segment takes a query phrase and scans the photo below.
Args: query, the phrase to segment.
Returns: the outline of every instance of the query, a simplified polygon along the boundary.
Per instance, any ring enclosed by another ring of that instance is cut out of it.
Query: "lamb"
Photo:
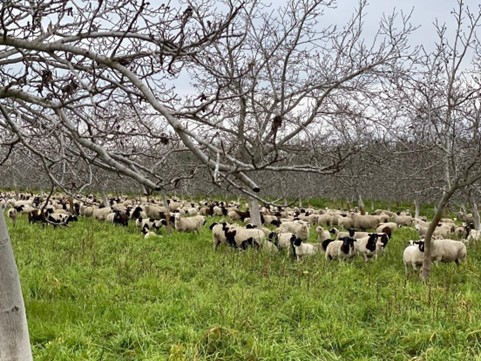
[[[290,240],[291,243],[294,251],[294,255],[296,256],[297,261],[300,261],[300,258],[304,256],[310,255],[314,255],[320,252],[320,245],[318,244],[307,243],[303,242],[300,238],[293,236]]]
[[[316,232],[318,236],[318,241],[321,243],[326,240],[331,238],[330,236],[330,232],[326,230],[324,230],[322,226],[318,226],[317,228],[316,226]]]
[[[191,217],[184,218],[183,219],[179,213],[176,213],[175,218],[174,224],[175,228],[177,231],[186,232],[194,232],[198,234],[199,233],[202,226],[205,222],[205,217],[200,215]]]
[[[152,231],[150,231],[148,226],[146,224],[142,229],[142,231],[141,231],[144,235],[144,239],[157,237],[161,238],[162,236]]]
[[[386,233],[378,233],[379,238],[378,239],[376,247],[377,249],[377,253],[383,255],[387,245],[390,239],[390,235]]]
[[[219,223],[215,222],[211,224],[209,228],[212,230],[213,244],[214,251],[218,249],[219,244],[223,243],[228,244],[226,237],[226,232],[229,228],[230,226],[231,225],[226,222]]]
[[[11,220],[14,226],[16,224],[17,214],[17,213],[16,209],[12,207],[13,208],[9,208],[7,212],[8,216]]]
[[[474,243],[480,240],[481,238],[481,231],[479,230],[474,229],[474,224],[472,223],[468,223],[464,228],[467,236],[466,238],[466,242],[467,244]]]
[[[410,241],[410,245],[405,248],[403,254],[403,260],[405,271],[405,275],[408,275],[408,266],[411,265],[414,271],[418,271],[418,267],[421,267],[424,260],[424,242],[416,241]]]
[[[325,256],[326,260],[331,260],[338,259],[340,260],[345,259],[349,259],[355,256],[356,252],[354,246],[355,239],[350,237],[344,237],[339,240],[335,240],[331,242],[327,245]]]

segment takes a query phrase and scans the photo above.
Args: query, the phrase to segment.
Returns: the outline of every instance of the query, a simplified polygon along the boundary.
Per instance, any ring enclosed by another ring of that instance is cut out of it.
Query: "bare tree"
[[[438,197],[436,212],[426,235],[425,257],[422,270],[422,279],[427,280],[431,267],[431,238],[434,230],[454,194],[475,184],[481,179],[481,130],[480,123],[481,105],[480,100],[481,82],[478,76],[481,63],[481,50],[477,32],[481,19],[481,13],[478,8],[474,13],[460,0],[452,13],[455,20],[455,29],[448,29],[446,25],[434,22],[438,38],[433,51],[424,50],[423,56],[418,59],[406,78],[402,76],[397,78],[394,95],[401,102],[395,108],[399,113],[404,125],[397,128],[398,144],[406,152],[426,152],[430,157],[418,163],[415,176],[429,180],[430,188],[437,191]],[[413,156],[414,163],[421,158]]]

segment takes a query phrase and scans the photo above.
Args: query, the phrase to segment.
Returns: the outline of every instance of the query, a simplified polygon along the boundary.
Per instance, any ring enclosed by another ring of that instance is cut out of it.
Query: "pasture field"
[[[282,254],[272,255],[252,250],[241,252],[221,247],[214,253],[208,223],[199,235],[174,233],[158,239],[143,239],[133,224],[127,228],[83,218],[68,228],[54,228],[28,224],[25,217],[20,217],[15,227],[7,220],[22,284],[33,351],[35,360],[352,360],[481,360],[481,245],[468,248],[468,261],[464,265],[444,264],[434,267],[428,284],[423,284],[416,275],[404,276],[402,252],[408,239],[416,238],[415,231],[408,229],[396,230],[384,256],[367,265],[360,257],[349,263],[328,262],[321,256],[297,262]],[[316,237],[311,228],[311,242]]]

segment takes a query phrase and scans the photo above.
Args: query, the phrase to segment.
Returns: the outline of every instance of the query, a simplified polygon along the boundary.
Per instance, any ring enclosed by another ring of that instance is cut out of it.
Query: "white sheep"
[[[477,242],[477,241],[481,240],[481,230],[471,229],[466,240],[466,241],[468,244]]]
[[[331,238],[331,234],[329,231],[325,230],[324,230],[322,226],[318,226],[317,228],[316,226],[316,232],[318,236],[318,241],[321,243],[326,240]]]
[[[440,262],[455,262],[458,266],[461,261],[462,262],[466,260],[467,253],[466,246],[463,242],[449,239],[433,239],[431,242],[431,255],[433,262],[437,263]]]
[[[202,226],[205,222],[205,217],[200,215],[191,217],[184,218],[178,213],[176,213],[175,216],[174,226],[177,231],[186,232],[194,232],[198,234],[199,233]]]
[[[412,266],[415,272],[416,271],[422,266],[424,259],[424,242],[414,241],[410,241],[410,245],[405,248],[403,252],[403,260],[406,276],[408,273],[408,266]]]
[[[289,222],[283,222],[279,227],[280,231],[283,232],[290,232],[294,234],[299,238],[304,241],[308,239],[309,237],[309,230],[310,232],[309,224],[305,222],[301,221],[293,221]]]

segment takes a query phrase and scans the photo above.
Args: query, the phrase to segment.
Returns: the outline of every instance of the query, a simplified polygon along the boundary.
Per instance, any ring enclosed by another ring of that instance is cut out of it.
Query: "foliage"
[[[401,255],[407,239],[416,237],[414,231],[404,228],[396,232],[386,255],[373,263],[365,264],[360,258],[351,263],[326,262],[321,256],[298,263],[286,256],[253,252],[236,252],[225,247],[213,252],[209,228],[204,227],[200,235],[175,233],[156,239],[143,239],[132,224],[128,229],[83,218],[69,228],[53,228],[27,224],[26,219],[19,219],[16,226],[9,225],[22,283],[35,360],[154,360],[402,360],[410,359],[437,360],[473,360],[481,351],[481,334],[479,328],[481,310],[479,246],[469,250],[468,263],[458,268],[452,263],[434,268],[427,287],[412,273],[405,278]]]

